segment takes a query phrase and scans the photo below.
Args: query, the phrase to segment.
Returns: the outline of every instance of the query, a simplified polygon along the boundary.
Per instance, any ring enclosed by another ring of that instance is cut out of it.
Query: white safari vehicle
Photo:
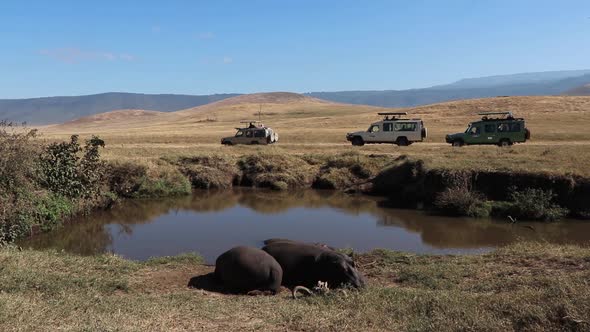
[[[237,130],[236,134],[233,136],[221,138],[221,144],[225,145],[246,144],[251,144],[255,145],[259,144],[263,145],[270,144],[277,142],[279,137],[277,133],[272,129],[266,126],[259,121],[242,121],[239,123],[248,124],[248,126],[243,128],[236,128]]]
[[[370,124],[369,130],[353,132],[346,134],[346,139],[356,146],[361,146],[365,144],[384,143],[396,144],[399,146],[407,146],[415,142],[422,142],[427,136],[427,130],[421,119],[406,119],[401,117],[408,114],[406,112],[400,113],[391,113],[378,113],[378,115],[384,116],[384,120]]]

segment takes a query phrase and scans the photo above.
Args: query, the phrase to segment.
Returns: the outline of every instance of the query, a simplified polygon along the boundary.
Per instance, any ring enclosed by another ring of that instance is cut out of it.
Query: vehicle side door
[[[394,130],[394,122],[383,122],[382,129],[383,129],[380,138],[381,142],[395,142],[395,141],[397,137],[396,133]]]
[[[250,144],[255,141],[254,132],[256,130],[250,129],[245,129],[245,133],[243,142],[245,143],[243,144]]]
[[[483,124],[481,123],[475,123],[470,126],[470,127],[465,137],[465,143],[468,144],[481,144],[485,142],[483,134]]]
[[[367,142],[373,143],[380,142],[382,138],[382,124],[378,123],[376,124],[372,124],[369,129],[365,140]]]
[[[234,144],[243,144],[245,143],[245,139],[246,131],[247,130],[241,129],[237,131],[233,139],[232,140]]]
[[[497,133],[498,124],[494,122],[489,122],[491,123],[483,123],[483,128],[482,143],[491,144],[496,144],[500,141],[499,140]]]

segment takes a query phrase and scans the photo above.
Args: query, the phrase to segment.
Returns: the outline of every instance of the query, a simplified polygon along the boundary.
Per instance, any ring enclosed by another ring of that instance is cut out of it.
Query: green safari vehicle
[[[489,144],[501,146],[510,146],[515,143],[523,143],[530,138],[530,132],[526,127],[524,118],[515,118],[511,112],[486,112],[477,114],[483,116],[481,120],[469,124],[467,129],[464,133],[459,133],[446,135],[446,142],[458,147],[465,145],[480,145]]]

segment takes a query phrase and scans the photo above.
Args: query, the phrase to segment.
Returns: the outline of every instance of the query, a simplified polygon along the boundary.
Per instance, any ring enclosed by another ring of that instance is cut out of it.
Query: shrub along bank
[[[0,244],[8,243],[37,231],[47,231],[59,226],[71,216],[98,208],[108,207],[121,198],[166,197],[191,194],[192,188],[228,188],[232,186],[249,186],[279,190],[299,188],[331,189],[387,196],[391,205],[403,207],[415,207],[419,203],[440,213],[481,217],[490,215],[539,220],[555,220],[568,214],[577,217],[589,217],[590,180],[578,177],[512,173],[429,169],[419,160],[409,160],[406,156],[366,155],[356,153],[300,155],[262,152],[239,156],[216,155],[212,154],[159,159],[155,161],[105,163],[100,157],[100,151],[106,143],[96,136],[81,144],[75,135],[68,141],[42,146],[34,140],[36,132],[1,122],[0,127]]]

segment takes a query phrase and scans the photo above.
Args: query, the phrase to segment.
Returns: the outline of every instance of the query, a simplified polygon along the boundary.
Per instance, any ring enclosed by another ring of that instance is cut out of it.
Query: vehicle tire
[[[504,139],[500,140],[500,141],[498,145],[501,147],[508,147],[512,145],[513,143],[508,139]]]
[[[408,146],[409,144],[409,142],[406,137],[398,137],[395,144],[397,144],[399,146]]]
[[[454,147],[462,147],[464,144],[464,142],[460,140],[456,140],[454,141],[450,144]]]
[[[363,146],[364,144],[364,142],[362,138],[357,136],[352,139],[352,145],[355,146]]]
[[[252,140],[251,145],[257,145],[260,143],[257,141],[253,141]]]

